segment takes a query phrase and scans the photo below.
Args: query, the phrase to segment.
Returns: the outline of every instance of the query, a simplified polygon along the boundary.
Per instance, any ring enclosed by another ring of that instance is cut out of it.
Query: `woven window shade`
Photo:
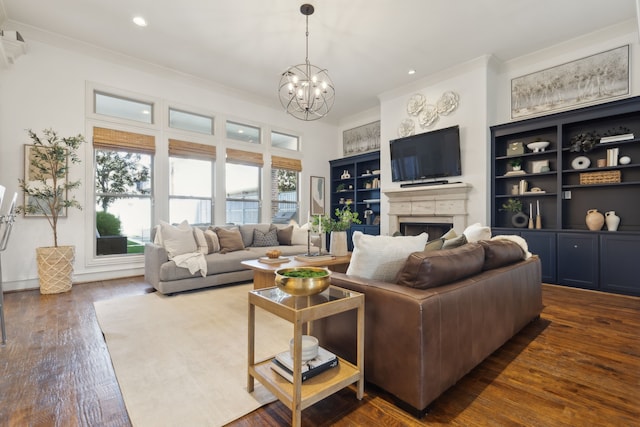
[[[248,165],[255,166],[263,166],[264,162],[263,157],[261,153],[250,152],[236,149],[226,148],[226,161],[231,163]]]
[[[271,161],[272,159],[272,168],[277,169],[284,169],[298,172],[302,172],[302,167],[301,160],[277,156],[272,156]]]
[[[154,136],[97,127],[93,128],[93,144],[94,148],[118,151],[131,151],[149,154],[155,154],[155,138]]]
[[[193,158],[197,158],[216,159],[216,147],[208,145],[173,139],[169,139],[169,156],[177,156]]]

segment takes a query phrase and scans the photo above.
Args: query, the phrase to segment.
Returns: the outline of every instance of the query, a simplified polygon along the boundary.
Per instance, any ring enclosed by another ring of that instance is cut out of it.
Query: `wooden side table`
[[[247,391],[252,392],[254,388],[254,378],[259,381],[292,411],[292,426],[296,427],[301,425],[301,411],[328,396],[357,381],[357,398],[361,400],[364,393],[364,294],[333,286],[330,286],[326,291],[310,297],[293,297],[276,288],[257,289],[249,292],[248,311],[248,370]],[[303,382],[301,371],[301,339],[304,326],[310,326],[311,321],[354,309],[357,310],[357,364],[354,365],[340,358],[337,366]],[[257,306],[294,324],[293,384],[269,368],[273,357],[260,361],[255,361],[255,306]]]

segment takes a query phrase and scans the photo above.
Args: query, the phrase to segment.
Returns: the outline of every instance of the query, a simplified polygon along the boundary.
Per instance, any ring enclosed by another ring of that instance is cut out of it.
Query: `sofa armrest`
[[[160,278],[160,269],[162,265],[169,260],[168,255],[164,247],[151,243],[146,243],[144,250],[144,269],[145,273],[144,274],[145,280],[149,283],[156,289],[158,289]]]

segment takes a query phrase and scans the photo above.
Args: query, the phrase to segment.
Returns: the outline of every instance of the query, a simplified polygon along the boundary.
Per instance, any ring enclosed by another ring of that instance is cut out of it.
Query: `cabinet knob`
[[[575,247],[577,250],[578,246],[579,245],[574,245],[574,249]]]

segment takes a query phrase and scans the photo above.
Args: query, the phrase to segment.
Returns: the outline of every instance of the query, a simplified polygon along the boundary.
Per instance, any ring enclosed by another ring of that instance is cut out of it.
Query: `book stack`
[[[336,355],[321,347],[318,347],[318,355],[313,359],[302,362],[301,370],[303,382],[321,373],[338,366],[338,359]],[[271,368],[290,382],[293,382],[293,360],[289,351],[285,351],[278,354],[272,359]]]
[[[607,157],[606,162],[607,166],[617,166],[618,164],[619,148],[609,148],[611,149],[607,149]]]

